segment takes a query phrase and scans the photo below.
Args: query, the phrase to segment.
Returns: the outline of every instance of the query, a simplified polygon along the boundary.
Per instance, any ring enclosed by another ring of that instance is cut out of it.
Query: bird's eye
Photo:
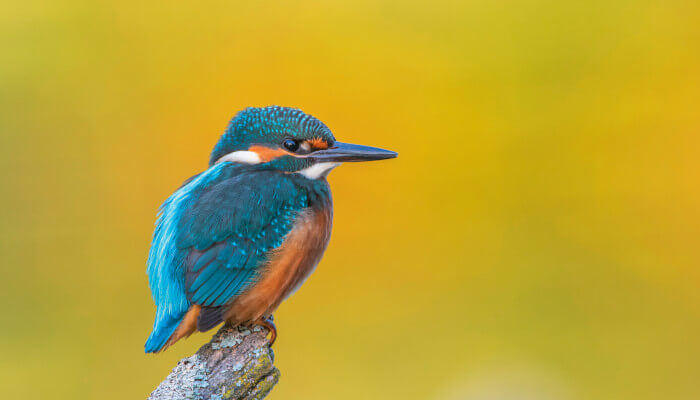
[[[299,148],[299,143],[291,139],[287,139],[283,142],[283,146],[288,150],[292,152],[296,152]]]

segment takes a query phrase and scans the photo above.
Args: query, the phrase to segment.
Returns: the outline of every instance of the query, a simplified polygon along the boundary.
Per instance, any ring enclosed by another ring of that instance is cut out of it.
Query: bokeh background
[[[573,2],[534,0],[279,2],[26,1],[0,4],[0,230],[2,325],[0,332],[0,370],[3,398],[106,399],[145,398],[176,363],[210,339],[208,334],[197,335],[154,357],[142,353],[154,312],[144,272],[157,206],[186,178],[206,168],[209,152],[232,116],[245,106],[277,104],[298,107],[322,119],[341,140],[397,150],[398,160],[340,167],[330,175],[336,209],[334,233],[327,254],[311,280],[275,314],[280,336],[274,351],[283,378],[270,397],[274,399],[700,399],[700,185],[700,2],[633,0]]]

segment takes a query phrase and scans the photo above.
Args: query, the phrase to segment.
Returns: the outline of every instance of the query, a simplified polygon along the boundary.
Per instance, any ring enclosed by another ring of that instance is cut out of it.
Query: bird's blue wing
[[[186,294],[189,302],[208,307],[217,307],[228,303],[257,280],[270,250],[280,246],[285,236],[291,230],[297,213],[308,205],[308,194],[297,186],[283,174],[270,171],[258,171],[254,173],[242,173],[208,187],[184,213],[178,228],[180,233],[177,247],[188,252],[184,264]]]
[[[308,205],[308,194],[285,175],[274,171],[254,171],[227,163],[220,163],[187,181],[161,207],[148,260],[149,283],[157,307],[153,330],[145,345],[147,353],[161,350],[193,303],[203,305],[200,321],[206,312],[229,302],[258,279],[268,251],[280,246],[286,234],[291,230],[297,213]],[[208,320],[207,325],[216,324],[221,318]]]
[[[145,345],[145,352],[159,352],[173,333],[188,310],[190,305],[185,292],[185,283],[183,265],[187,255],[186,251],[177,247],[177,242],[179,233],[178,226],[184,211],[195,201],[197,197],[205,188],[221,179],[224,171],[225,163],[220,163],[189,179],[164,202],[160,209],[148,258],[147,272],[149,279],[149,284],[156,306],[156,314],[152,331]]]

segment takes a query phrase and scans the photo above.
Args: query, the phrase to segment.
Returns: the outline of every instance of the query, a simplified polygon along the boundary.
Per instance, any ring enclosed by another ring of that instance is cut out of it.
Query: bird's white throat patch
[[[321,162],[323,163],[318,163],[306,168],[299,171],[298,172],[307,178],[312,179],[317,179],[321,177],[325,177],[332,169],[342,164],[338,162]]]
[[[225,162],[233,162],[247,164],[257,164],[261,162],[261,159],[259,154],[253,151],[248,151],[243,150],[239,151],[235,151],[227,154],[218,159],[216,163]]]

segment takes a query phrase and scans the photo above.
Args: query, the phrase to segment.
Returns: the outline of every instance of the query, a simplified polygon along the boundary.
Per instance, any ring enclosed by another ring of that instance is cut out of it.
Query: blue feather
[[[212,251],[208,252],[205,252],[196,262],[192,268],[193,272],[197,272],[212,261],[215,257],[216,253]]]
[[[184,185],[168,198],[161,207],[157,221],[151,248],[149,254],[147,272],[149,279],[149,283],[156,306],[156,315],[152,332],[145,345],[145,352],[156,352],[161,350],[184,316],[190,306],[185,293],[185,287],[183,265],[186,252],[176,246],[179,223],[184,211],[200,189],[218,178],[224,165],[217,164]]]
[[[204,304],[211,304],[210,298],[215,298],[216,293],[226,287],[229,279],[230,279],[227,275],[223,275],[223,279],[212,279],[208,281],[197,291],[193,297],[193,301],[197,303]]]
[[[189,288],[189,292],[196,292],[200,290],[205,290],[202,286],[211,281],[210,278],[217,273],[217,271],[221,264],[219,261],[215,261],[210,263],[208,267],[198,276],[194,282]]]

